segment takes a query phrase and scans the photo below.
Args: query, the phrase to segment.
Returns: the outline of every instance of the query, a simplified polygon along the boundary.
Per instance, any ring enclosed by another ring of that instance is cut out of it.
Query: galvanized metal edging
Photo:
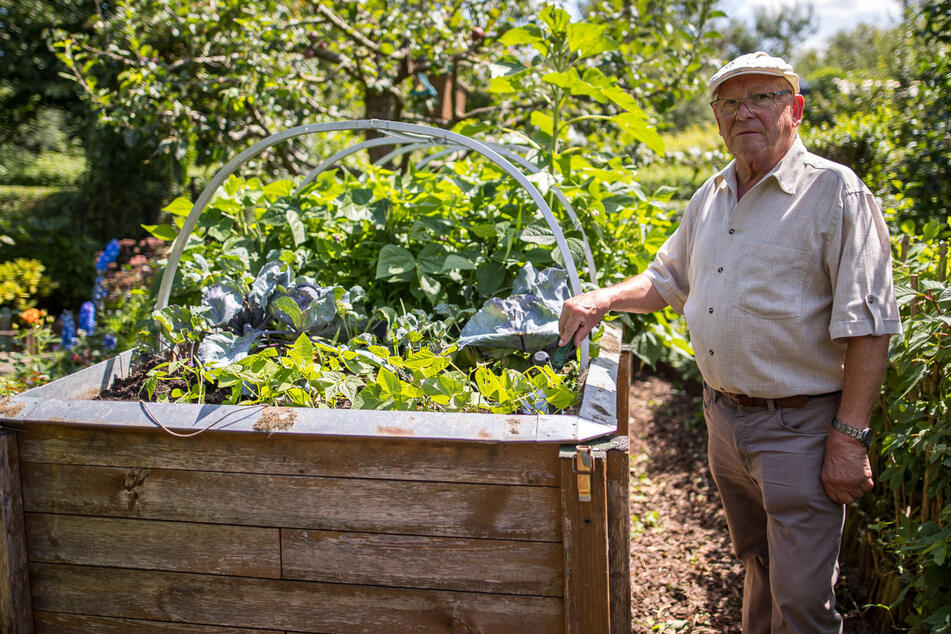
[[[488,442],[576,443],[612,434],[617,429],[616,408],[620,334],[618,329],[609,326],[601,340],[602,352],[589,366],[581,408],[577,415],[542,415],[391,411],[165,403],[149,403],[91,400],[115,378],[128,376],[132,363],[132,350],[75,373],[12,397],[0,406],[0,422],[19,428],[28,423],[45,423],[132,428],[162,428],[184,434],[205,430],[346,437],[402,438]]]

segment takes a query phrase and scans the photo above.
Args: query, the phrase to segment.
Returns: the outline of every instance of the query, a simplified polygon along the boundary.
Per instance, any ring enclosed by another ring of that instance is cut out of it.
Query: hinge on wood
[[[579,502],[591,502],[591,475],[593,460],[590,446],[580,445],[576,448],[576,453],[573,461],[572,470],[577,475],[578,497]]]

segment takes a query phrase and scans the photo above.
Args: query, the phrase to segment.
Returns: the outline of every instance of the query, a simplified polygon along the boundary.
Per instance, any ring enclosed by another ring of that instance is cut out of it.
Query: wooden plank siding
[[[132,467],[138,468],[383,479],[504,484],[559,487],[557,449],[553,452],[551,444],[527,443],[483,443],[395,438],[367,438],[309,437],[256,433],[207,433],[188,439],[176,438],[160,430],[99,428],[88,426],[53,424],[34,424],[20,440],[21,461],[28,462]]]
[[[271,527],[546,541],[560,542],[558,488],[379,480],[186,471],[30,463],[22,463],[24,509],[28,512],[54,513]]]
[[[592,467],[592,502],[578,502],[576,476],[555,443],[486,443],[395,438],[376,439],[211,431],[189,439],[174,438],[160,431],[56,424],[36,423],[16,436],[33,620],[36,632],[122,632],[216,634],[227,632],[369,632],[592,633],[629,631],[630,608],[613,602],[629,600],[629,585],[621,584],[629,536],[622,488],[627,488],[626,444],[609,461],[601,450]]]
[[[361,584],[561,597],[563,593],[562,544],[555,543],[394,535],[288,530],[282,530],[282,547],[285,578],[319,581]]]
[[[205,575],[36,563],[31,566],[36,609],[51,612],[95,614],[101,616],[238,627],[274,629],[307,632],[472,632],[508,634],[515,632],[556,632],[563,626],[562,602],[557,598],[409,589]]]
[[[38,612],[34,616],[36,634],[88,634],[92,632],[99,634],[268,634],[281,634],[283,630],[235,628],[131,619],[93,616],[77,614]]]
[[[26,527],[30,561],[122,567],[268,578],[281,578],[281,547],[279,529],[269,528],[63,515],[26,513]]]

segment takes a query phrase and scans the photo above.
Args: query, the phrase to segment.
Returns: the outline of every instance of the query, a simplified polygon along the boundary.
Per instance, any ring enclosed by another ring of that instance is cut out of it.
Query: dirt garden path
[[[706,464],[706,432],[700,413],[701,401],[677,383],[660,377],[643,374],[634,378],[631,390],[631,462],[632,586],[633,632],[664,632],[725,633],[739,632],[741,595],[743,580],[742,565],[734,558],[718,496]],[[845,615],[845,633],[862,634],[868,632],[863,619],[864,590],[855,571],[844,565],[837,592],[838,609]]]

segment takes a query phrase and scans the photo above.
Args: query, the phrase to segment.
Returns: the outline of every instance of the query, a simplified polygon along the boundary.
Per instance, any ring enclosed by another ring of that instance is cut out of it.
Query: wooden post
[[[0,631],[21,634],[29,634],[33,632],[32,610],[30,596],[29,571],[27,558],[17,441],[16,434],[11,430],[0,428]]]
[[[616,634],[630,632],[632,615],[631,602],[630,535],[630,467],[629,438],[625,435],[613,438],[613,447],[607,451],[607,486],[610,605],[611,633]]]
[[[633,353],[629,346],[622,345],[619,361],[617,380],[617,435],[629,436],[630,412],[630,394]]]
[[[591,451],[591,447],[578,447],[576,451],[561,451],[561,486],[565,589],[565,633],[570,634],[609,634],[611,630],[610,587],[609,575],[606,458],[604,452]]]

